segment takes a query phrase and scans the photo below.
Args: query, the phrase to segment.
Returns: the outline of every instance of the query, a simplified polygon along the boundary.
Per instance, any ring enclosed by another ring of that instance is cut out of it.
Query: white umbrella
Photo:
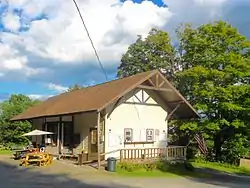
[[[46,135],[55,134],[52,132],[43,131],[39,130],[36,129],[32,131],[24,134],[21,136],[36,136],[36,144],[37,142],[37,136],[44,135]]]
[[[44,135],[55,134],[52,132],[43,131],[39,130],[36,129],[32,131],[24,134],[21,136],[35,136]]]

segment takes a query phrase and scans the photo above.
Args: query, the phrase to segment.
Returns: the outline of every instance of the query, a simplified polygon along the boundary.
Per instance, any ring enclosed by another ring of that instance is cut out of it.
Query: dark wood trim
[[[98,165],[97,164],[98,169],[100,169],[101,163],[100,148],[100,112],[97,112],[97,151]]]
[[[45,123],[61,123],[59,122],[64,123],[71,123],[73,121],[48,121]]]
[[[142,85],[138,85],[137,88],[144,89],[153,90],[160,91],[171,92],[174,90],[170,89],[164,88],[159,88],[151,86]]]
[[[86,111],[82,111],[78,112],[66,113],[58,114],[48,115],[44,116],[44,115],[33,117],[25,118],[17,119],[9,120],[12,121],[21,121],[28,120],[28,121],[30,120],[42,118],[47,117],[47,118],[52,117],[68,116],[79,114],[94,112],[98,111],[96,110],[90,110]]]
[[[155,85],[151,79],[150,77],[148,80],[151,85],[154,86],[155,86]]]
[[[144,101],[144,103],[148,103],[146,102],[151,98],[150,94]]]
[[[136,93],[134,93],[133,95],[141,104],[142,102],[136,95]]]
[[[158,86],[159,86],[160,89],[165,83],[164,79]]]
[[[185,105],[186,103],[188,107],[193,111],[196,116],[195,118],[201,118],[201,117],[191,104],[183,97],[185,96],[182,96],[178,90],[171,84],[170,83],[163,75],[164,74],[159,74],[159,73],[158,71],[159,76],[167,83],[169,84],[169,87],[174,91],[172,92],[176,92],[176,94],[180,97],[183,102],[184,100]]]
[[[145,103],[131,102],[124,102],[124,104],[138,105],[142,105],[151,106],[162,106],[158,104],[152,104],[144,102]]]
[[[176,104],[176,105],[184,103],[186,103],[182,100],[178,100],[180,101],[173,101],[165,103],[167,104]]]
[[[107,118],[109,118],[115,109],[120,103],[123,97],[120,97],[115,103],[113,107],[109,113],[108,112]]]
[[[125,145],[138,144],[152,144],[156,141],[138,141],[134,142],[124,142]]]
[[[132,90],[136,88],[137,86],[146,81],[158,72],[159,71],[152,71],[152,73],[146,76],[146,77],[131,85],[131,87],[130,87],[123,92],[121,93],[113,99],[109,101],[101,107],[98,109],[97,110],[97,111],[101,111],[107,107],[109,105],[113,103],[115,102],[113,101],[115,101],[121,97],[122,97],[128,93]]]
[[[180,107],[181,103],[177,104],[175,108],[167,115],[166,120],[169,120],[172,116],[178,109]]]
[[[160,75],[156,74],[156,84],[155,84],[158,89],[159,87],[159,76]]]
[[[142,101],[140,102],[144,103],[144,92],[146,91],[142,90],[141,89],[142,95]]]
[[[74,115],[72,115],[72,119],[71,132],[71,145],[70,150],[71,148],[71,154],[74,154],[73,150],[74,146],[74,129],[75,119]]]
[[[62,131],[62,116],[60,116],[59,119],[59,128],[58,135],[59,139],[58,137],[59,140],[58,151],[59,154],[62,154],[61,150],[62,144],[62,133],[61,135]]]

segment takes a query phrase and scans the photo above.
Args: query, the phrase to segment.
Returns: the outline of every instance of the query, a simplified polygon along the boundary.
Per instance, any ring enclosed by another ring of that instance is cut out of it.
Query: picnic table
[[[35,152],[37,153],[30,153],[26,154],[26,157],[22,159],[21,158],[21,162],[20,165],[23,166],[23,164],[26,168],[28,165],[36,164],[34,165],[41,166],[46,166],[52,163],[52,158],[51,154],[47,153],[39,152]]]
[[[31,149],[26,149],[20,150],[16,150],[14,154],[12,155],[14,155],[14,159],[17,160],[24,158],[28,153],[31,153],[39,151],[39,149],[37,148],[33,148]]]

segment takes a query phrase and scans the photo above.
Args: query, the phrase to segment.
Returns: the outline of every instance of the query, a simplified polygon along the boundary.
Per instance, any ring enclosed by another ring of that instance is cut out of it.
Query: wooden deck
[[[141,160],[155,160],[159,159],[170,160],[186,160],[186,147],[184,146],[169,146],[165,148],[155,148],[135,149],[121,149],[120,152],[120,161],[131,161],[136,160],[134,161]]]
[[[120,153],[120,158],[117,160],[124,161],[139,161],[160,160],[178,161],[182,161],[186,160],[186,147],[184,146],[169,146],[165,148],[152,148],[132,149],[122,149],[109,152],[101,154],[101,161],[105,161],[105,155],[118,152]],[[62,159],[68,159],[74,161],[79,165],[91,163],[98,161],[98,157],[97,153],[84,153],[82,154],[73,155],[67,154],[69,155],[65,154],[60,155],[61,160]]]

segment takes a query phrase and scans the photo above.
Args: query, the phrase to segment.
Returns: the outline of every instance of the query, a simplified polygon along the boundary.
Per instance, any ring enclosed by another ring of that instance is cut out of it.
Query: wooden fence
[[[158,159],[175,160],[186,160],[186,147],[184,146],[169,146],[165,148],[153,148],[133,149],[121,149],[120,152],[120,160],[122,161],[141,160],[154,160]]]

